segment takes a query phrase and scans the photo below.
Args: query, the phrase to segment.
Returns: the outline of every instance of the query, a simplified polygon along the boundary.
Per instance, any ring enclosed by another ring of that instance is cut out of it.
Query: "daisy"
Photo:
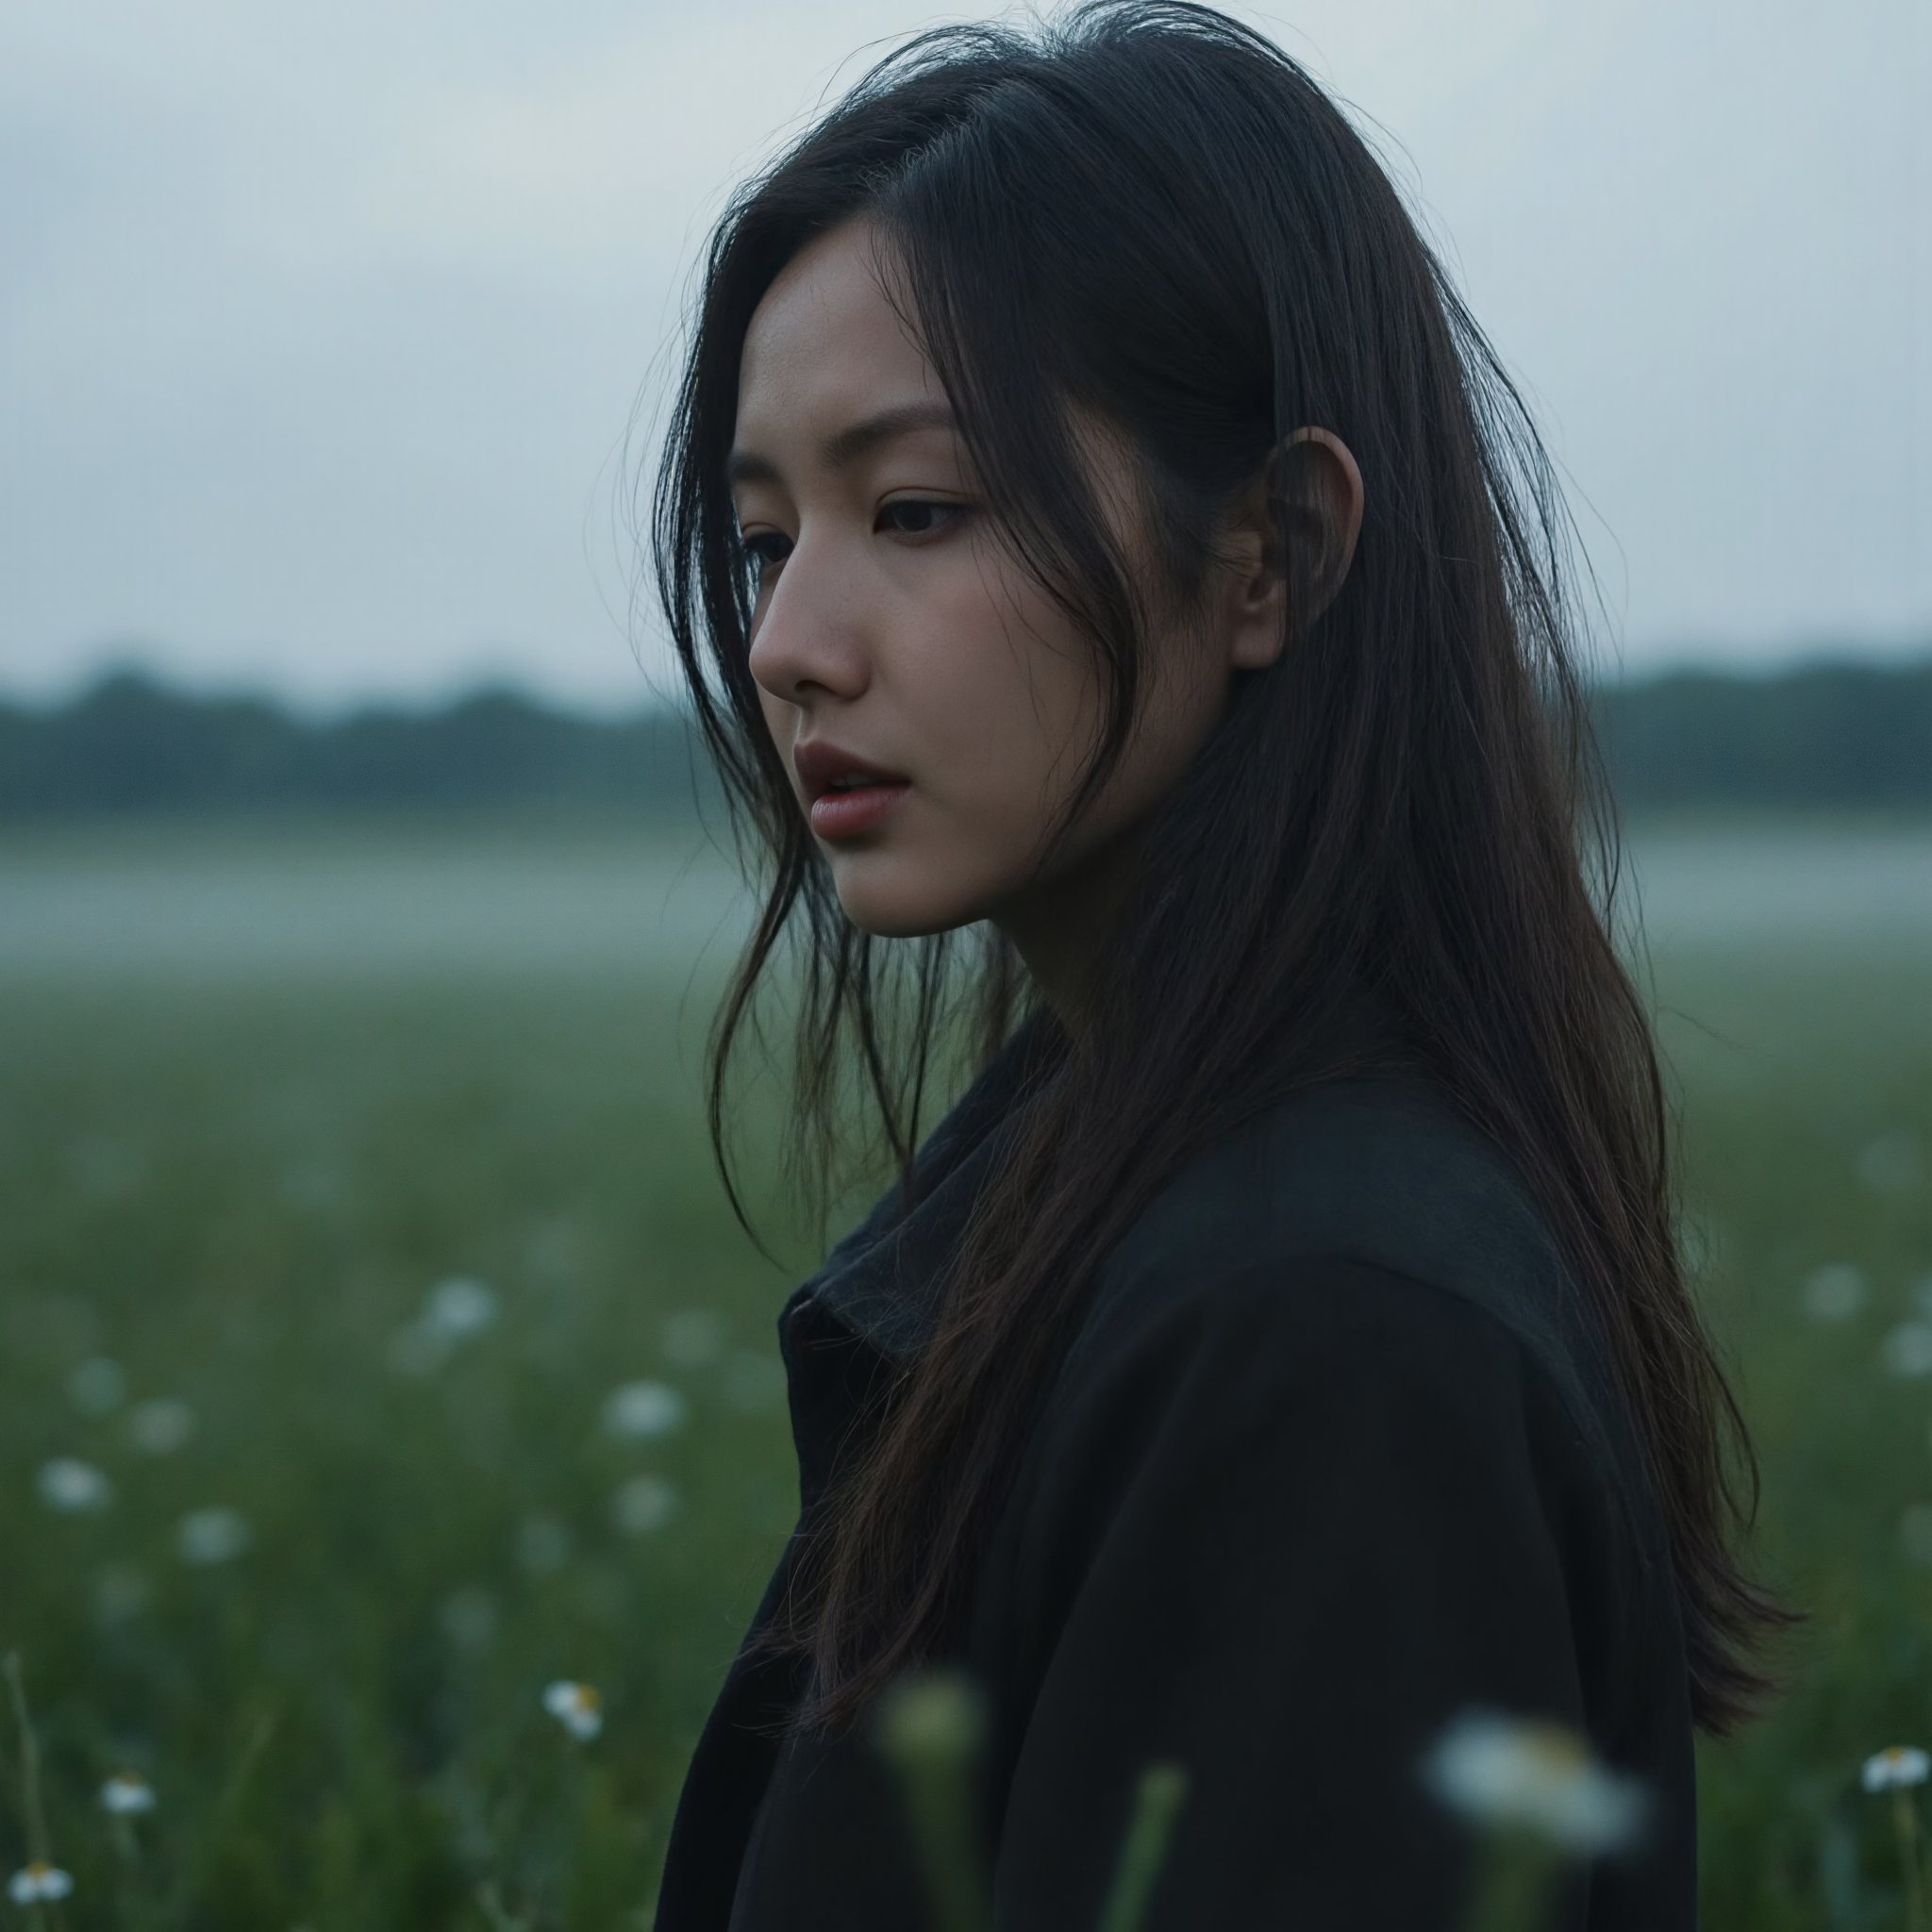
[[[493,1324],[498,1313],[498,1297],[489,1285],[471,1276],[450,1276],[435,1284],[429,1291],[419,1322],[425,1330],[451,1341],[462,1340]]]
[[[1547,1721],[1516,1719],[1473,1710],[1460,1716],[1439,1740],[1424,1766],[1424,1776],[1441,1801],[1481,1826],[1524,1829],[1563,1851],[1592,1857],[1621,1849],[1633,1839],[1643,1809],[1643,1788],[1605,1769],[1591,1757],[1583,1740],[1567,1727]]]
[[[591,1685],[566,1680],[559,1680],[550,1684],[543,1692],[543,1706],[576,1740],[585,1740],[595,1737],[602,1728],[601,1700],[598,1691]]]
[[[64,1512],[78,1512],[104,1507],[113,1497],[113,1485],[99,1469],[78,1458],[58,1456],[42,1464],[36,1480],[42,1499],[50,1507]]]
[[[1917,1746],[1893,1745],[1871,1756],[1862,1765],[1862,1783],[1867,1793],[1890,1792],[1905,1893],[1907,1924],[1916,1929],[1924,1924],[1923,1885],[1918,1850],[1919,1830],[1912,1792],[1913,1788],[1925,1782],[1932,1768],[1927,1753]]]
[[[1859,1312],[1869,1298],[1869,1283],[1862,1270],[1853,1263],[1838,1262],[1819,1266],[1807,1276],[1802,1289],[1802,1298],[1806,1310],[1816,1321],[1830,1323],[1846,1321]]]
[[[1915,1319],[1898,1324],[1889,1331],[1882,1344],[1882,1358],[1887,1369],[1894,1374],[1904,1377],[1922,1377],[1932,1374],[1932,1323]]]
[[[130,1410],[126,1424],[129,1437],[139,1450],[152,1456],[168,1456],[183,1446],[194,1432],[195,1421],[193,1411],[187,1403],[172,1397],[158,1397],[142,1401]]]
[[[1932,1760],[1924,1750],[1911,1746],[1893,1745],[1865,1759],[1862,1769],[1863,1789],[1869,1792],[1904,1789],[1924,1783],[1932,1773]]]
[[[187,1512],[177,1525],[177,1546],[184,1561],[204,1566],[226,1562],[247,1549],[253,1537],[247,1520],[235,1510],[225,1506],[209,1506]]]
[[[16,1904],[58,1900],[72,1893],[74,1883],[69,1873],[43,1860],[34,1860],[12,1875],[8,1884],[8,1895]]]
[[[136,1774],[123,1772],[110,1776],[100,1788],[99,1800],[104,1809],[112,1814],[126,1815],[148,1812],[154,1808],[157,1801],[151,1786]]]
[[[610,1501],[610,1512],[613,1523],[624,1534],[645,1535],[663,1527],[676,1513],[679,1496],[675,1486],[661,1475],[646,1474],[631,1477],[618,1487]]]
[[[683,1392],[673,1385],[658,1380],[641,1379],[621,1385],[610,1392],[603,1407],[604,1425],[609,1433],[623,1439],[646,1440],[673,1432],[684,1423],[688,1406]]]

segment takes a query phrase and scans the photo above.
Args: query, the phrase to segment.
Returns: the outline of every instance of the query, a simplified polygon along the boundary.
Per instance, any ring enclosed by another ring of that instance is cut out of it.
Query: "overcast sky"
[[[368,694],[433,697],[488,675],[579,701],[635,703],[667,683],[651,605],[639,598],[631,506],[663,370],[677,349],[696,254],[728,188],[889,44],[934,20],[994,14],[863,0],[561,0],[544,7],[491,0],[14,0],[0,8],[0,690],[52,694],[129,654],[201,686],[260,688],[327,707]],[[1769,665],[1816,649],[1875,657],[1932,647],[1932,5],[1909,0],[1318,0],[1291,8],[1232,8],[1303,60],[1374,140],[1540,417],[1616,626],[1604,670],[1681,659]]]

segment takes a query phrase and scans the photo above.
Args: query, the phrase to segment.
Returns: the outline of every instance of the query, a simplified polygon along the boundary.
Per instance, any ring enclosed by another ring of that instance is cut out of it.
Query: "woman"
[[[843,1067],[855,1063],[900,1178],[781,1311],[803,1511],[691,1761],[666,1855],[659,1932],[927,1924],[905,1810],[874,1731],[879,1692],[918,1667],[950,1664],[984,1697],[977,1832],[1007,1932],[1094,1927],[1141,1768],[1178,1761],[1190,1781],[1145,1919],[1150,1927],[1441,1927],[1460,1909],[1470,1840],[1417,1771],[1431,1740],[1470,1707],[1566,1723],[1652,1801],[1639,1843],[1565,1875],[1556,1922],[1598,1932],[1694,1924],[1692,1726],[1724,1734],[1770,1687],[1754,1652],[1785,1613],[1740,1572],[1731,1546],[1748,1513],[1722,1453],[1739,1417],[1680,1278],[1658,1067],[1643,1012],[1584,881],[1579,823],[1615,831],[1591,755],[1548,469],[1512,390],[1362,142],[1294,62],[1222,14],[1162,0],[1098,0],[1040,31],[948,26],[890,56],[732,204],[715,234],[655,507],[660,588],[708,746],[769,868],[769,896],[714,1032],[710,1129],[723,1166],[724,1068],[764,968],[803,924],[794,1155],[824,1190]],[[975,1077],[921,1146],[921,1102],[958,1045]]]

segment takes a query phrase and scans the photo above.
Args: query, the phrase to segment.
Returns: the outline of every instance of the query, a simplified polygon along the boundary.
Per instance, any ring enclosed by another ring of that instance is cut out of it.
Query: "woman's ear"
[[[1358,466],[1347,444],[1326,428],[1304,425],[1286,438],[1237,507],[1228,554],[1235,566],[1224,614],[1230,668],[1259,668],[1274,661],[1284,644],[1290,579],[1286,565],[1291,549],[1297,553],[1298,575],[1308,603],[1302,621],[1310,625],[1332,599],[1350,569],[1362,520],[1365,491]]]

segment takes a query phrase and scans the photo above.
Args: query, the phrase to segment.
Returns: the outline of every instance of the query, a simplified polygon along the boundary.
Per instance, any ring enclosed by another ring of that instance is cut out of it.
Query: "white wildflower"
[[[611,1435],[628,1439],[652,1439],[676,1430],[686,1418],[687,1401],[680,1390],[663,1381],[645,1379],[622,1384],[606,1400],[603,1410],[604,1426]]]
[[[195,1423],[194,1413],[187,1403],[168,1396],[143,1400],[129,1411],[126,1427],[133,1445],[146,1455],[158,1456],[171,1454],[182,1447],[193,1434]]]
[[[1698,1218],[1686,1216],[1677,1226],[1677,1241],[1681,1263],[1686,1275],[1694,1278],[1703,1276],[1709,1271],[1717,1250],[1715,1235],[1709,1224]]]
[[[394,1333],[386,1351],[391,1368],[400,1374],[426,1376],[441,1369],[461,1343],[491,1326],[497,1318],[498,1301],[494,1291],[479,1279],[453,1275],[437,1282],[429,1291],[420,1315]]]
[[[8,1894],[12,1902],[23,1905],[65,1898],[73,1891],[74,1882],[67,1871],[42,1860],[35,1860],[12,1874],[8,1884]]]
[[[598,1691],[591,1685],[567,1680],[559,1680],[550,1684],[543,1692],[543,1707],[562,1724],[572,1736],[581,1740],[594,1738],[602,1728],[601,1700]]]
[[[1896,1325],[1887,1335],[1882,1345],[1882,1356],[1886,1368],[1895,1375],[1915,1378],[1932,1374],[1932,1322],[1913,1320]]]
[[[103,1415],[119,1407],[125,1394],[125,1375],[119,1362],[103,1356],[94,1356],[81,1362],[68,1379],[68,1393],[77,1408],[88,1415]]]
[[[104,1473],[90,1463],[71,1457],[57,1457],[43,1464],[38,1474],[38,1486],[42,1499],[50,1507],[68,1513],[96,1509],[105,1507],[113,1497],[113,1486]]]
[[[1813,1319],[1823,1322],[1842,1322],[1857,1314],[1869,1297],[1869,1285],[1863,1271],[1850,1262],[1834,1262],[1817,1268],[1806,1278],[1801,1291],[1804,1307]]]
[[[425,1330],[453,1341],[465,1339],[491,1326],[497,1317],[498,1304],[494,1291],[482,1281],[467,1276],[451,1276],[437,1283],[429,1292],[419,1324]]]
[[[613,1524],[625,1534],[639,1535],[652,1533],[668,1524],[677,1511],[679,1498],[676,1489],[665,1476],[646,1473],[630,1478],[619,1486],[611,1497],[610,1512]]]
[[[185,1561],[199,1565],[217,1565],[230,1560],[247,1549],[253,1538],[247,1520],[235,1510],[225,1506],[208,1506],[190,1511],[181,1519],[177,1532],[178,1551]]]
[[[1596,1856],[1617,1850],[1631,1841],[1641,1819],[1645,1795],[1641,1785],[1607,1770],[1592,1758],[1584,1740],[1570,1728],[1548,1721],[1517,1719],[1485,1711],[1467,1711],[1452,1723],[1430,1752],[1424,1766],[1424,1778],[1441,1801],[1481,1826],[1524,1828],[1573,1855]]]
[[[137,1774],[123,1772],[109,1776],[100,1788],[99,1800],[104,1809],[114,1815],[132,1815],[151,1811],[156,1806],[156,1796],[151,1786]]]
[[[1932,1759],[1919,1747],[1895,1745],[1880,1751],[1866,1759],[1862,1768],[1862,1784],[1866,1791],[1873,1792],[1907,1788],[1924,1783],[1932,1770]]]

